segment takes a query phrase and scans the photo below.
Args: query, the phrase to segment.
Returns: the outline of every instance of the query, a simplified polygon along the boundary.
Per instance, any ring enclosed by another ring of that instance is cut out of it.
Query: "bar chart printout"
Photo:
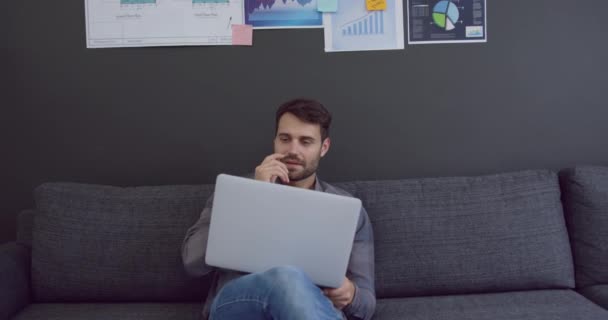
[[[380,34],[384,34],[384,17],[383,19],[384,11],[375,11],[367,15],[362,18],[346,24],[342,28],[342,36],[350,36]]]
[[[348,0],[339,0],[338,6],[342,9],[335,13],[325,14],[323,18],[325,30],[325,51],[329,52],[342,51],[390,50],[404,48],[403,13],[402,1],[396,0],[387,0],[387,10],[367,11],[364,6],[357,6],[349,5]]]

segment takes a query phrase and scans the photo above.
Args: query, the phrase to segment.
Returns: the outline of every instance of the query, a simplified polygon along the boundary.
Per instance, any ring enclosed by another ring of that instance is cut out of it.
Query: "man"
[[[319,288],[298,268],[286,266],[273,268],[265,272],[249,274],[214,268],[204,264],[213,197],[210,197],[198,221],[187,232],[182,248],[182,258],[186,271],[192,276],[201,276],[214,272],[209,294],[203,308],[203,317],[214,320],[227,319],[283,319],[287,320],[310,319],[371,319],[375,308],[373,232],[367,212],[362,208],[359,218],[346,276],[340,288]],[[278,183],[330,193],[351,196],[345,191],[334,187],[320,180],[316,173],[320,159],[326,155],[330,146],[329,130],[332,115],[321,104],[313,100],[297,99],[282,104],[276,112],[276,130],[274,142],[274,154],[267,156],[255,169],[254,179],[271,183]]]

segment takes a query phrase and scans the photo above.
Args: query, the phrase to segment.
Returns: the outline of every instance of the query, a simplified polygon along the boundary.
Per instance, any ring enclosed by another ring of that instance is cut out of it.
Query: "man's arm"
[[[355,293],[352,302],[343,309],[343,311],[348,319],[360,319],[367,320],[371,319],[375,310],[376,302],[374,276],[374,243],[373,230],[366,210],[362,207],[359,222],[350,257],[347,273],[347,278],[351,280],[355,287]]]
[[[213,202],[213,195],[211,195],[207,201],[206,205],[198,221],[191,227],[187,231],[182,247],[182,260],[187,273],[192,276],[202,276],[211,272],[214,268],[205,264],[205,256],[208,239],[211,210]]]

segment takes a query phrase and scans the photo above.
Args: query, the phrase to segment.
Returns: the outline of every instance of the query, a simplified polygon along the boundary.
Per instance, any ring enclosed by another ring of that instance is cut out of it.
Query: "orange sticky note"
[[[386,5],[386,0],[366,0],[366,4],[367,10],[372,11],[382,10],[386,10],[387,4]]]
[[[253,26],[244,24],[232,24],[232,45],[239,45],[252,46],[253,30]]]

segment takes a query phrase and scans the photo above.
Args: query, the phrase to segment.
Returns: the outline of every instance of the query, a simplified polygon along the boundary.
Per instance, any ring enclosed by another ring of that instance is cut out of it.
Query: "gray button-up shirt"
[[[344,316],[349,319],[371,319],[374,312],[376,303],[374,283],[374,244],[372,227],[366,210],[362,208],[360,214],[346,275],[353,283],[355,287],[355,295],[352,303],[343,309]],[[213,195],[207,201],[206,206],[202,212],[200,218],[187,232],[182,247],[182,257],[185,269],[191,276],[202,276],[212,274],[211,288],[203,307],[203,319],[208,319],[211,305],[219,290],[229,281],[246,274],[239,272],[217,268],[206,265],[205,258],[212,207]],[[317,191],[352,197],[349,193],[322,181],[317,178],[314,186]]]

